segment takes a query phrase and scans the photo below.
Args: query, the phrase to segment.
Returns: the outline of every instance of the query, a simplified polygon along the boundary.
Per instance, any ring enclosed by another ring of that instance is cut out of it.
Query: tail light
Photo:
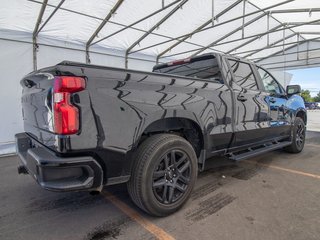
[[[59,76],[54,78],[53,99],[53,109],[54,121],[53,128],[55,133],[65,135],[74,134],[79,131],[79,110],[76,106],[72,104],[71,99],[71,94],[77,92],[81,91],[85,89],[85,79],[81,77],[65,76]]]

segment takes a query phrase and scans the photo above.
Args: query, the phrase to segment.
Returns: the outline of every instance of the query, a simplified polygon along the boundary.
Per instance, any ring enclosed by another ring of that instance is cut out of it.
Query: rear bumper
[[[22,163],[25,167],[30,175],[32,175],[39,184],[45,189],[55,191],[78,191],[82,190],[93,191],[101,191],[103,186],[103,170],[97,161],[90,156],[74,157],[57,157],[53,152],[42,146],[36,144],[26,133],[20,133],[15,135],[17,153],[20,158]]]

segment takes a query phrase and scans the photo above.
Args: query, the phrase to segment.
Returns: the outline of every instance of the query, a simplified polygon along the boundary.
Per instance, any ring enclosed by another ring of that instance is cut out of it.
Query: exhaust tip
[[[18,166],[17,170],[18,168],[18,174],[29,174],[28,171],[25,166],[21,165],[22,166]]]

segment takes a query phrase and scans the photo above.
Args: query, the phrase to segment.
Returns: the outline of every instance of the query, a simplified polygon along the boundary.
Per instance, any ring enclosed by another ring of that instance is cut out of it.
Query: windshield
[[[156,72],[175,75],[191,77],[193,78],[208,79],[216,81],[223,83],[219,66],[216,57],[212,55],[208,55],[208,56],[191,59],[191,60],[187,62],[181,61],[177,64],[164,64],[156,66],[153,71]]]

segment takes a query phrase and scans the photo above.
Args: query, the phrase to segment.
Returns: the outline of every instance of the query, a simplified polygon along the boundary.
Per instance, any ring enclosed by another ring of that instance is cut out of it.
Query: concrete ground
[[[308,118],[307,129],[310,131],[320,131],[320,111],[319,109],[317,110],[308,110]]]
[[[165,218],[157,218],[151,217],[141,211],[131,202],[124,186],[107,187],[101,195],[92,196],[87,193],[59,193],[49,192],[40,188],[30,176],[17,174],[18,157],[14,156],[0,159],[0,239],[30,240],[39,239],[71,240],[76,239],[92,240],[111,239],[240,239],[250,240],[277,239],[301,239],[316,240],[320,239],[320,163],[319,159],[320,143],[320,133],[309,132],[307,143],[303,152],[299,154],[289,154],[282,151],[273,152],[237,164],[229,162],[225,159],[210,160],[208,169],[199,175],[197,183],[191,198],[183,208],[177,213]]]

